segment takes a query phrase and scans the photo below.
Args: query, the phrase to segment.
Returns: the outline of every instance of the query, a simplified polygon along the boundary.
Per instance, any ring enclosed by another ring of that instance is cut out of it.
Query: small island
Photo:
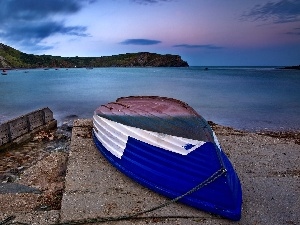
[[[153,53],[146,52],[130,53],[109,56],[93,57],[66,57],[47,55],[41,55],[27,54],[13,48],[4,44],[0,43],[0,68],[6,69],[19,68],[83,68],[106,67],[187,67],[189,66],[187,62],[182,60],[179,55],[174,55],[168,54],[164,55]]]

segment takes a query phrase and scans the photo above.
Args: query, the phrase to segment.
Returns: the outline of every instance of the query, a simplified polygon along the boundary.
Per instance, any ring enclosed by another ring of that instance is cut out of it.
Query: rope
[[[196,191],[213,182],[220,177],[225,173],[226,173],[226,169],[225,168],[221,168],[213,174],[208,178],[190,190],[183,194],[179,196],[164,203],[149,209],[129,215],[126,215],[114,217],[99,217],[91,219],[78,220],[68,221],[63,223],[59,223],[51,224],[52,225],[76,225],[88,223],[95,223],[113,221],[117,221],[133,219],[143,219],[141,218],[136,218],[139,216],[143,214],[151,212],[167,206],[171,204],[176,202],[186,196]],[[0,223],[0,225],[18,224],[27,225],[31,225],[27,223],[14,222],[10,223],[7,223],[15,218],[14,216],[10,216]],[[166,217],[167,218],[193,218],[193,217],[171,216]],[[156,218],[165,218],[165,217],[154,217]],[[150,218],[148,217],[142,217],[145,218]],[[197,218],[199,217],[194,217]]]

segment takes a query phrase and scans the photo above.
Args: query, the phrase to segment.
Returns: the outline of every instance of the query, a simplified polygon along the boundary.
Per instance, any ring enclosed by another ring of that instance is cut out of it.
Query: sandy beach
[[[12,222],[21,222],[27,224],[51,224],[82,220],[82,224],[88,224],[89,219],[123,215],[132,211],[146,209],[167,199],[142,187],[126,177],[107,163],[96,149],[91,138],[91,120],[75,120],[69,151],[62,151],[58,150],[38,155],[32,153],[33,157],[40,157],[25,166],[19,164],[16,169],[14,163],[7,170],[18,169],[14,179],[10,180],[1,173],[2,179],[0,191],[0,223],[7,218],[7,223]],[[243,191],[243,208],[241,221],[234,222],[187,207],[178,203],[170,205],[165,208],[140,216],[142,218],[122,221],[106,222],[104,224],[300,224],[300,188],[299,184],[300,168],[300,137],[299,132],[268,132],[252,133],[241,131],[211,123],[224,151],[232,162],[240,178]],[[32,147],[30,151],[41,151],[49,141],[39,142],[38,138],[32,142],[37,148]],[[3,156],[0,160],[1,166],[7,162]],[[10,156],[12,160],[18,161],[18,156]],[[14,151],[9,152],[13,155]]]

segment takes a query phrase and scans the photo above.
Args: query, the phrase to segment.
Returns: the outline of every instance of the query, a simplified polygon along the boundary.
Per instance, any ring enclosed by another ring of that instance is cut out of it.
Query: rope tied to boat
[[[227,170],[223,167],[222,167],[214,173],[208,178],[185,193],[177,197],[167,201],[166,202],[159,205],[146,210],[135,213],[129,215],[125,215],[113,217],[98,217],[90,219],[76,220],[69,221],[61,223],[56,223],[50,225],[76,225],[90,223],[97,223],[102,222],[117,221],[133,219],[143,214],[151,212],[167,206],[178,201],[188,195],[193,193],[206,186],[213,182],[227,172]],[[28,223],[17,222],[13,222],[11,221],[15,219],[15,216],[9,216],[1,222],[0,221],[0,225],[10,225],[14,224],[31,225]]]

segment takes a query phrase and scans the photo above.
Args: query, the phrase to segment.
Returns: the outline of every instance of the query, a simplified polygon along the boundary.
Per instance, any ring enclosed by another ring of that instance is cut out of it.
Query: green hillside
[[[187,67],[189,66],[187,62],[183,61],[179,55],[173,55],[169,54],[165,55],[147,52],[131,53],[109,56],[95,57],[65,57],[46,55],[39,55],[27,54],[17,50],[4,44],[0,43],[0,68],[42,68],[46,67],[55,68],[71,68],[78,67],[76,68],[87,67]]]

